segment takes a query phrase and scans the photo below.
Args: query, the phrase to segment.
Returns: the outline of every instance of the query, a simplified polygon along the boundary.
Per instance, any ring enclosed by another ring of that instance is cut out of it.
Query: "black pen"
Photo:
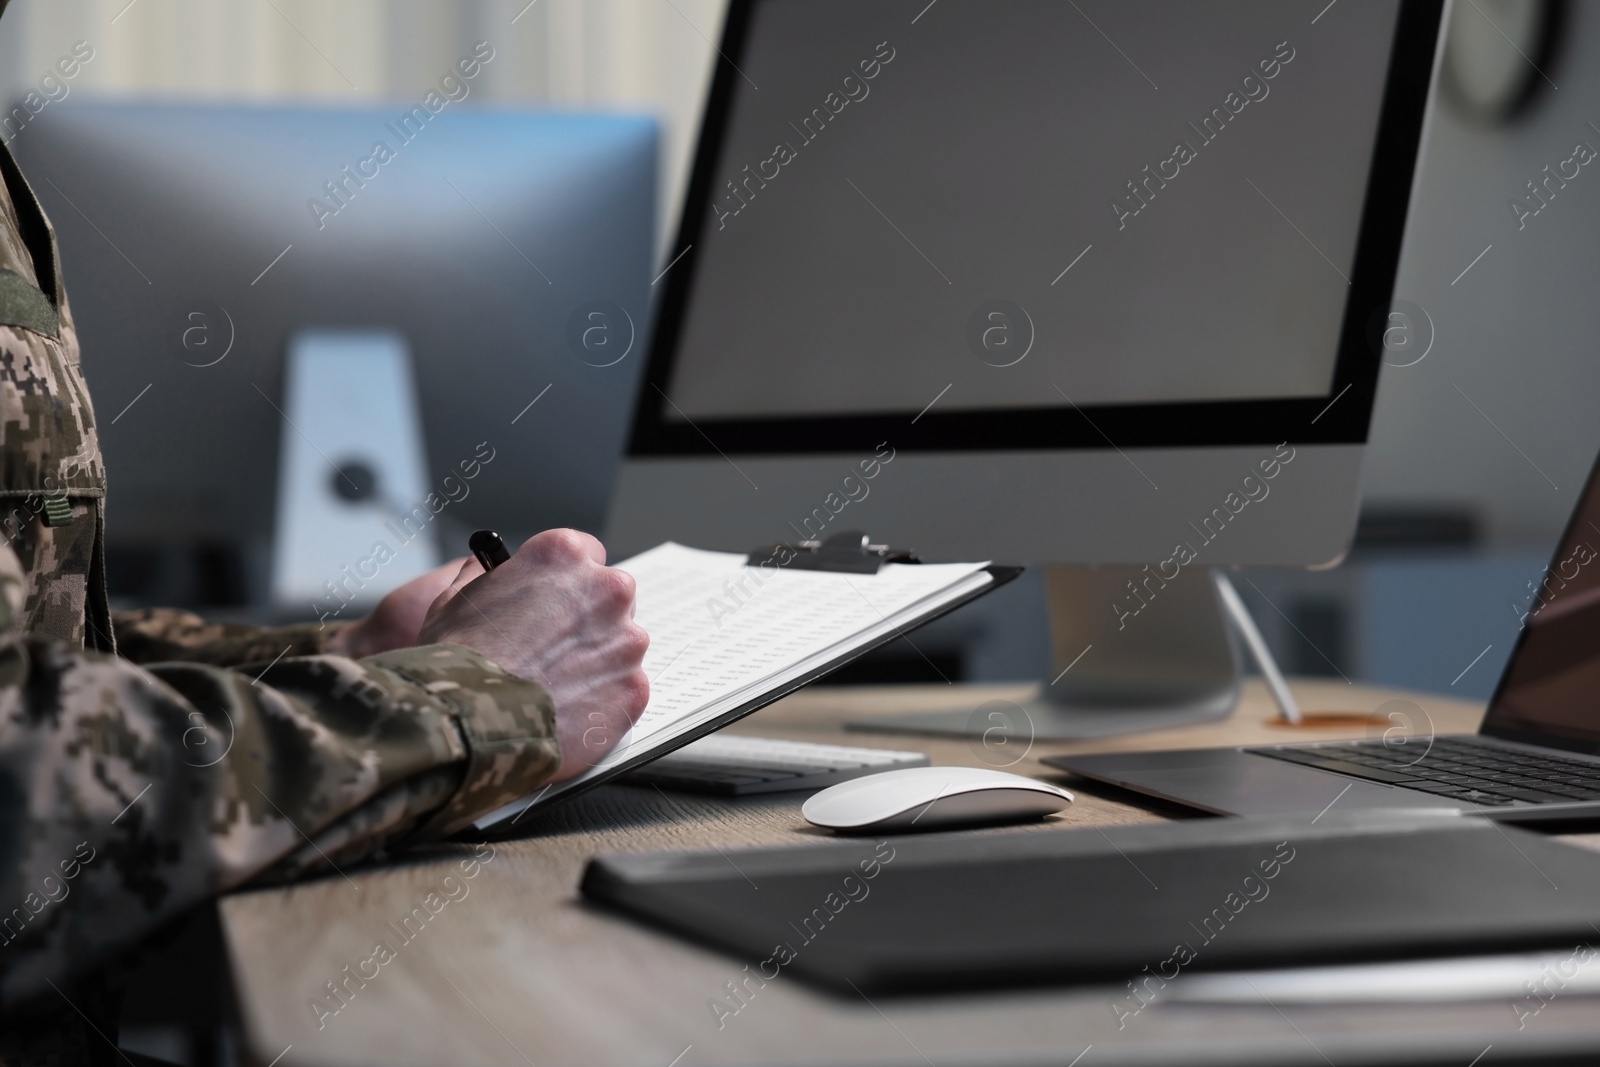
[[[496,532],[489,530],[479,530],[470,535],[468,544],[470,550],[486,572],[491,571],[510,558],[510,553],[502,539]]]

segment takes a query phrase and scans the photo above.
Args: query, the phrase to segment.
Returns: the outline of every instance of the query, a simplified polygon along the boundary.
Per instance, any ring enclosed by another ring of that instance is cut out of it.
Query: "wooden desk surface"
[[[722,800],[627,787],[604,787],[539,817],[525,838],[493,844],[493,855],[467,880],[459,866],[474,848],[448,845],[397,863],[288,887],[232,895],[218,905],[250,1063],[303,1064],[620,1064],[659,1067],[746,1063],[956,1064],[1019,1061],[1069,1064],[1092,1044],[1081,1067],[1112,1063],[1373,1063],[1406,1048],[1465,1066],[1492,1044],[1494,1056],[1600,1045],[1600,997],[1558,996],[1520,1030],[1507,1002],[1292,1007],[1156,1004],[1119,1027],[1109,1002],[1127,990],[1110,986],[884,1000],[843,1000],[781,977],[756,990],[736,1014],[717,1020],[708,1003],[741,976],[742,962],[587,907],[576,889],[586,860],[603,852],[815,843],[826,838],[801,820],[798,795]],[[989,699],[1023,699],[1027,687],[812,688],[733,726],[740,733],[926,751],[936,764],[984,765],[967,741],[844,731],[845,719],[903,711],[975,708]],[[1213,746],[1361,736],[1361,726],[1292,730],[1268,724],[1274,713],[1264,689],[1252,682],[1231,719],[1204,726],[1081,743],[1037,743],[1013,771],[1052,778],[1037,757],[1070,752]],[[1370,711],[1397,695],[1417,700],[1440,733],[1473,731],[1483,711],[1477,705],[1309,680],[1294,687],[1303,709]],[[1158,821],[1176,813],[1080,787],[1076,804],[1044,826],[1089,826]],[[349,1000],[333,1015],[326,982],[344,982],[382,941],[394,952],[369,981],[346,981]],[[973,922],[1006,922],[1004,900],[973,901]],[[394,927],[415,908],[429,918],[407,942]],[[1571,841],[1600,848],[1600,834]]]

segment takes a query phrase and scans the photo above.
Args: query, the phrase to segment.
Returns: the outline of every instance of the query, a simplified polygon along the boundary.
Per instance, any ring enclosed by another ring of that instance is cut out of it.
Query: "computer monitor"
[[[71,99],[16,134],[12,147],[55,224],[109,471],[108,547],[125,594],[152,599],[171,590],[137,586],[142,567],[197,553],[214,571],[232,555],[244,575],[240,598],[259,604],[267,598],[281,437],[301,433],[286,421],[284,366],[290,339],[312,330],[393,336],[411,356],[430,489],[446,502],[428,524],[446,556],[465,554],[465,534],[478,526],[498,529],[509,538],[555,525],[599,529],[643,362],[631,332],[646,329],[653,255],[658,130],[649,117],[482,108],[459,100],[471,82],[450,79],[451,98],[363,108],[204,106]]]
[[[1100,565],[1095,574],[1057,575],[1051,591],[1087,614],[1054,627],[1058,669],[1095,650],[1051,696],[1115,711],[1147,704],[1224,715],[1237,697],[1237,653],[1228,639],[1180,632],[1216,603],[1203,569],[1225,564],[1329,566],[1345,553],[1355,528],[1362,457],[1386,334],[1405,325],[1390,303],[1438,41],[1439,0],[1379,0],[1361,5],[948,0],[732,0],[628,449],[607,520],[610,547],[624,554],[666,537],[731,551],[855,530],[926,558]]]
[[[730,550],[855,527],[929,558],[1182,566],[1185,543],[1198,564],[1324,565],[1341,558],[1355,527],[1358,481],[1436,46],[1441,3],[1400,0],[1328,7],[1254,0],[1207,4],[949,0],[862,4],[847,0],[733,0],[629,445],[607,527],[614,548],[625,553],[666,536]]]

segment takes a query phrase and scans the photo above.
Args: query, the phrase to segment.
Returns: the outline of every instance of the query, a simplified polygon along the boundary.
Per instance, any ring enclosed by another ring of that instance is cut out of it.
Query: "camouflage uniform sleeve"
[[[329,641],[350,623],[310,623],[281,627],[257,627],[240,624],[209,622],[189,612],[159,608],[111,612],[117,652],[135,663],[146,664],[178,660],[230,667],[253,662],[268,662],[280,656],[317,655],[325,650]]]
[[[540,686],[512,675],[465,647],[433,644],[356,660],[327,655],[287,655],[253,682],[265,663],[235,671],[200,663],[165,663],[146,670],[120,658],[26,635],[17,624],[25,592],[18,561],[8,547],[0,549],[0,870],[0,1014],[15,1009],[113,961],[166,921],[219,891],[347,866],[384,851],[451,834],[479,815],[536,789],[560,763],[550,698]]]

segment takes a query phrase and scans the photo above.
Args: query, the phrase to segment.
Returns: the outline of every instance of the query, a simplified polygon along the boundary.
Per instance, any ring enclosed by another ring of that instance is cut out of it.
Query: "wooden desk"
[[[1356,1063],[1407,1057],[1465,1066],[1492,1044],[1486,1067],[1502,1057],[1600,1046],[1600,997],[1558,996],[1519,1032],[1507,1002],[1313,1007],[1154,1005],[1119,1029],[1109,1003],[1123,988],[1096,987],[868,1001],[836,998],[781,977],[760,988],[721,1028],[707,1003],[740,975],[741,962],[590,908],[578,899],[577,885],[587,858],[602,852],[814,843],[825,838],[802,821],[796,795],[727,801],[609,786],[544,814],[524,839],[500,843],[472,880],[461,879],[459,863],[473,848],[449,845],[392,865],[289,887],[233,895],[218,905],[250,1063],[303,1064],[620,1064],[655,1067],[758,1063],[957,1064],[1023,1061],[1068,1064],[1092,1045],[1081,1067],[1114,1063]],[[988,699],[1020,699],[1028,690],[1015,687],[810,689],[734,726],[739,733],[926,750],[936,764],[982,764],[967,742],[843,731],[842,721],[871,714],[978,706]],[[1253,684],[1230,720],[1200,727],[1079,744],[1039,743],[1013,770],[1050,777],[1039,755],[1361,736],[1361,726],[1297,731],[1267,724],[1274,714],[1264,689]],[[1077,803],[1048,825],[1091,826],[1155,821],[1178,814],[1079,785]],[[1400,694],[1333,683],[1297,683],[1302,708],[1369,711]],[[381,939],[396,951],[336,1014],[320,1016],[312,1003],[368,956]],[[1475,730],[1481,707],[1418,697],[1439,734]],[[425,903],[455,893],[408,943],[390,925]],[[973,922],[1006,922],[1005,900],[973,901]],[[1573,842],[1600,847],[1600,834]]]

